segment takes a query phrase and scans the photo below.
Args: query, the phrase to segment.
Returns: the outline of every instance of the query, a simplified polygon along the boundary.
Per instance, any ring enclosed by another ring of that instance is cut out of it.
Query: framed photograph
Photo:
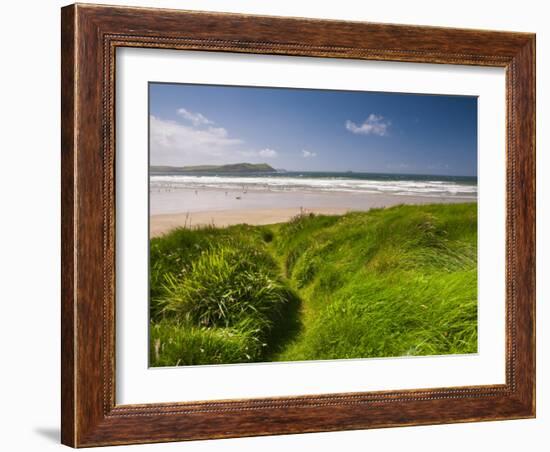
[[[78,447],[523,418],[535,417],[535,38],[534,34],[75,4],[62,8],[62,443]]]

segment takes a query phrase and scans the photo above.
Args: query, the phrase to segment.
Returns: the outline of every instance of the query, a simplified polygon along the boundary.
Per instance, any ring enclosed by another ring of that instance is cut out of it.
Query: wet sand
[[[387,207],[400,204],[417,204],[461,202],[475,202],[475,199],[458,197],[439,197],[381,194],[318,192],[275,192],[263,191],[243,193],[213,189],[196,191],[194,190],[180,189],[166,192],[151,192],[150,205],[150,236],[155,237],[164,234],[177,227],[198,227],[208,225],[223,227],[238,224],[264,225],[284,222],[301,213],[330,214],[343,214],[350,211],[364,211],[377,207]]]

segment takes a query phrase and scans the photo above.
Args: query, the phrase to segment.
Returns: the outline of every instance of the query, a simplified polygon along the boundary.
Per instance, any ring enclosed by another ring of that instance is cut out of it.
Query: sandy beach
[[[355,193],[283,192],[260,191],[244,193],[213,189],[194,190],[190,189],[178,189],[173,191],[151,192],[150,217],[150,236],[154,237],[162,235],[177,227],[198,227],[208,225],[223,227],[238,224],[264,225],[284,222],[301,213],[330,214],[343,214],[350,211],[365,211],[371,208],[386,207],[401,204],[417,204],[463,202],[469,202],[473,200],[457,197],[445,197]]]
[[[244,223],[254,225],[261,225],[285,222],[302,212],[310,212],[318,214],[345,214],[349,209],[332,207],[334,208],[328,208],[306,209],[293,208],[233,210],[219,211],[209,211],[188,213],[157,215],[151,217],[150,228],[150,235],[153,237],[161,235],[177,227],[196,227],[208,225],[219,227],[224,227],[232,225]]]

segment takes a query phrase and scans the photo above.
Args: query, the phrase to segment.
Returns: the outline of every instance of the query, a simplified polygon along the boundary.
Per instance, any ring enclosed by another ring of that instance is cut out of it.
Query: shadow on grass
[[[275,361],[275,357],[284,350],[288,343],[294,340],[300,332],[302,328],[302,323],[300,317],[300,309],[302,301],[297,293],[293,290],[289,290],[289,302],[285,305],[285,309],[281,313],[281,319],[277,322],[268,339],[268,349],[266,353],[264,361],[268,362]]]

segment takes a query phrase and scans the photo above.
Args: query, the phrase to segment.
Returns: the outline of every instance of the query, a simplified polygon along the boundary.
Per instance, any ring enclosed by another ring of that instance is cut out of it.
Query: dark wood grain
[[[62,248],[61,295],[62,308],[61,313],[61,388],[62,392],[61,407],[63,418],[61,429],[61,439],[64,444],[75,444],[75,406],[76,388],[74,384],[75,369],[74,352],[75,337],[74,318],[75,313],[74,304],[75,300],[74,291],[74,252],[75,248],[74,233],[75,218],[74,197],[74,185],[75,131],[74,85],[75,79],[75,65],[74,52],[75,46],[74,31],[74,8],[64,8],[62,12],[61,49],[62,96],[61,101],[62,120],[61,141],[61,189],[62,193],[61,200],[61,244]]]
[[[531,34],[303,19],[84,5],[72,5],[62,9],[62,442],[73,447],[321,431],[534,417],[535,413],[535,73],[535,37]],[[124,46],[228,52],[254,53],[504,67],[506,71],[507,135],[506,154],[507,168],[506,271],[506,384],[502,385],[219,401],[119,406],[115,402],[114,320],[115,316],[115,192],[114,87],[115,49]]]

